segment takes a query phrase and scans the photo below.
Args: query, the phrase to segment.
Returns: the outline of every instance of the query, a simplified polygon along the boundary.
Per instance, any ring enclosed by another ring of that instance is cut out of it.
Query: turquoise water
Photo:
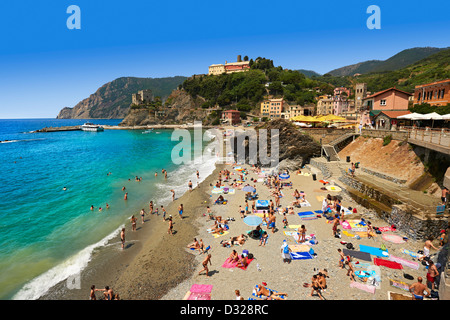
[[[178,197],[187,190],[187,180],[197,181],[195,165],[174,165],[171,160],[172,149],[180,142],[171,140],[172,130],[159,130],[143,135],[141,130],[108,130],[96,133],[79,131],[47,133],[28,133],[44,127],[82,124],[85,120],[34,119],[30,120],[0,120],[0,140],[13,140],[14,142],[0,144],[1,181],[0,186],[0,226],[2,233],[0,240],[0,299],[36,299],[54,284],[81,270],[87,263],[94,248],[105,244],[133,214],[137,214],[142,207],[148,211],[148,204],[151,199],[158,205],[169,203],[172,188]],[[213,170],[215,161],[212,155],[199,166],[201,181]],[[115,125],[121,120],[94,120],[95,123]],[[168,180],[160,173],[163,168],[168,171]],[[123,185],[128,193],[128,201],[123,200],[124,194]],[[134,181],[136,176],[143,178],[141,182]],[[96,208],[90,211],[91,204]],[[107,210],[106,203],[111,207]]]

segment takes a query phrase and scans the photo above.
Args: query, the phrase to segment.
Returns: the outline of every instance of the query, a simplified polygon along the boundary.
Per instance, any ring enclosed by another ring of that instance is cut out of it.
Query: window
[[[386,106],[386,101],[387,100],[383,99],[381,100],[380,101],[380,105],[382,106]]]

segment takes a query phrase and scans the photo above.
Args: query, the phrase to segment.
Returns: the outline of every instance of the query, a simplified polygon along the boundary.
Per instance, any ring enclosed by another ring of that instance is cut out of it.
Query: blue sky
[[[317,1],[289,0],[269,1],[265,0],[229,1],[198,0],[178,1],[129,0],[125,1],[76,0],[0,1],[0,118],[23,118],[56,117],[60,109],[66,106],[71,107],[97,90],[102,85],[121,76],[160,77],[206,73],[209,64],[235,61],[238,54],[255,58],[259,56],[274,59],[274,64],[293,69],[308,69],[323,73],[342,66],[373,59],[386,59],[404,49],[423,46],[450,47],[450,2],[405,0],[387,1],[383,0]],[[365,22],[371,15],[365,12],[371,4],[381,8],[381,30],[369,30]],[[77,5],[81,10],[81,30],[69,30],[65,24],[70,15],[66,11],[70,5]]]

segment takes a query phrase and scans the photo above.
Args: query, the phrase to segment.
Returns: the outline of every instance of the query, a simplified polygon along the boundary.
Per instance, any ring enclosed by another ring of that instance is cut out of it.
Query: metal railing
[[[406,127],[402,127],[400,130],[408,132],[408,139],[410,139],[424,142],[429,143],[448,148],[450,148],[450,130],[445,128],[422,128]]]

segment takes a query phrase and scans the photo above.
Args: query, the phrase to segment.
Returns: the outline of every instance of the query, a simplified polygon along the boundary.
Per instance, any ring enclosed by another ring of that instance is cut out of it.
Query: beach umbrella
[[[253,187],[249,185],[245,186],[241,189],[245,192],[253,192],[257,190]]]
[[[256,226],[260,225],[263,221],[261,217],[257,216],[248,216],[243,219],[244,223],[250,226]]]
[[[290,175],[283,173],[284,174],[280,174],[279,177],[281,179],[289,179],[290,177]]]

